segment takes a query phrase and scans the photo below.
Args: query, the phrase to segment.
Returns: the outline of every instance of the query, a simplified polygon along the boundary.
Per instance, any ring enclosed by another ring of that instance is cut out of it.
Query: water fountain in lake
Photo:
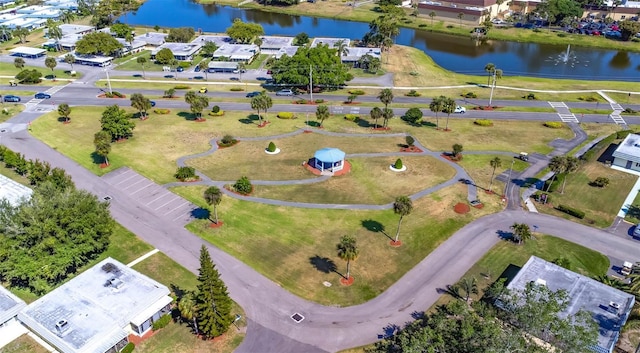
[[[559,66],[557,65],[562,64],[573,68],[578,65],[582,64],[586,67],[589,61],[581,62],[575,54],[571,52],[570,43],[567,47],[567,51],[563,53],[555,56],[550,56],[546,61],[554,63],[554,66]]]

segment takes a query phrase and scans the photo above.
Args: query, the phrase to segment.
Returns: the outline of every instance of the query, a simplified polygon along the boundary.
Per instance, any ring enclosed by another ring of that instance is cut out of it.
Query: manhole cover
[[[298,313],[294,313],[291,317],[295,322],[299,323],[304,320],[305,317]]]
[[[109,201],[113,198],[109,196],[106,196],[102,198],[106,201]]]

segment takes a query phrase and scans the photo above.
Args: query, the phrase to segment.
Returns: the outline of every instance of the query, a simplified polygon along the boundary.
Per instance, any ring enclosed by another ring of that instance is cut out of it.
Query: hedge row
[[[608,136],[593,146],[581,156],[579,158],[582,160],[587,162],[592,161],[598,156],[603,149],[607,147],[615,141],[618,137],[618,131]]]
[[[167,326],[171,321],[171,316],[169,315],[163,315],[163,316],[153,323],[152,328],[154,331],[157,330],[161,329]]]
[[[175,88],[173,89],[180,90],[190,89],[191,87],[187,85],[177,85],[173,87]]]
[[[556,208],[557,210],[565,213],[580,219],[582,219],[585,217],[585,213],[582,211],[563,205],[558,205]]]
[[[161,108],[157,108],[153,110],[154,112],[154,113],[158,114],[162,114],[162,115],[170,113],[170,111],[169,109]]]
[[[135,348],[135,344],[131,342],[130,342],[122,349],[121,353],[129,353],[133,352]]]

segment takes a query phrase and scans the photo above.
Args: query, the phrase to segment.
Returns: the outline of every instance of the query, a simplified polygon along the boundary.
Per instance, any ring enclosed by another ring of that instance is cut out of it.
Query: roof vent
[[[67,331],[69,327],[69,323],[64,319],[62,319],[57,322],[55,326],[58,334],[62,334]]]
[[[124,286],[124,282],[123,281],[119,279],[114,277],[109,280],[109,284],[112,288],[117,289],[119,289],[123,287]]]
[[[538,278],[535,282],[535,284],[542,286],[546,286],[546,281],[542,279]]]

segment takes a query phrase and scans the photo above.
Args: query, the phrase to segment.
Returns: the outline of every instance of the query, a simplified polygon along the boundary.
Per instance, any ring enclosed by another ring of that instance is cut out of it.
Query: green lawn
[[[626,214],[625,219],[626,221],[637,224],[640,223],[640,215],[635,212],[631,211]],[[634,206],[640,208],[640,191],[635,197],[631,204]]]
[[[26,186],[31,187],[30,183],[28,179],[16,173],[13,169],[9,169],[5,167],[4,163],[0,163],[0,174],[21,184]]]
[[[293,293],[307,299],[329,305],[353,305],[370,300],[385,290],[457,230],[475,218],[498,210],[501,206],[489,203],[482,209],[473,209],[470,213],[460,216],[453,213],[453,206],[458,202],[466,200],[466,186],[457,184],[414,202],[414,209],[411,215],[405,217],[400,235],[403,245],[399,248],[389,247],[389,238],[377,230],[383,228],[386,234],[394,237],[398,218],[392,210],[380,211],[369,211],[287,208],[241,201],[225,197],[219,207],[219,215],[224,224],[221,228],[211,229],[207,220],[192,222],[187,228],[223,250],[234,256]],[[339,284],[340,274],[345,272],[345,262],[337,257],[335,247],[340,237],[346,234],[356,236],[361,256],[353,263],[352,274],[356,280],[353,286],[344,287]],[[204,187],[191,186],[172,188],[175,192],[198,204],[203,205],[202,195]],[[324,287],[323,281],[331,283],[331,287]]]
[[[254,196],[291,201],[321,203],[349,203],[382,204],[393,202],[398,195],[410,195],[427,188],[444,182],[455,175],[455,170],[443,162],[431,157],[403,156],[402,161],[407,168],[405,172],[397,173],[390,170],[389,166],[394,163],[397,157],[351,158],[347,159],[352,166],[351,172],[346,175],[332,178],[324,182],[304,185],[269,186],[259,185],[254,187]]]
[[[4,347],[0,348],[0,353],[47,353],[48,351],[34,340],[25,334],[21,336]]]
[[[490,161],[496,157],[500,158],[502,165],[496,169],[494,178],[502,172],[511,168],[513,160],[513,172],[519,172],[525,170],[529,165],[529,164],[519,159],[501,155],[464,155],[462,160],[457,163],[463,167],[477,185],[482,188],[488,188],[491,180],[491,176],[493,168],[490,165]],[[493,181],[492,191],[501,194],[504,189],[504,183],[496,180]]]
[[[196,275],[174,261],[163,253],[159,252],[132,267],[134,269],[154,279],[170,288],[175,287],[179,288],[181,290],[186,290],[191,291],[196,290],[197,282]]]

